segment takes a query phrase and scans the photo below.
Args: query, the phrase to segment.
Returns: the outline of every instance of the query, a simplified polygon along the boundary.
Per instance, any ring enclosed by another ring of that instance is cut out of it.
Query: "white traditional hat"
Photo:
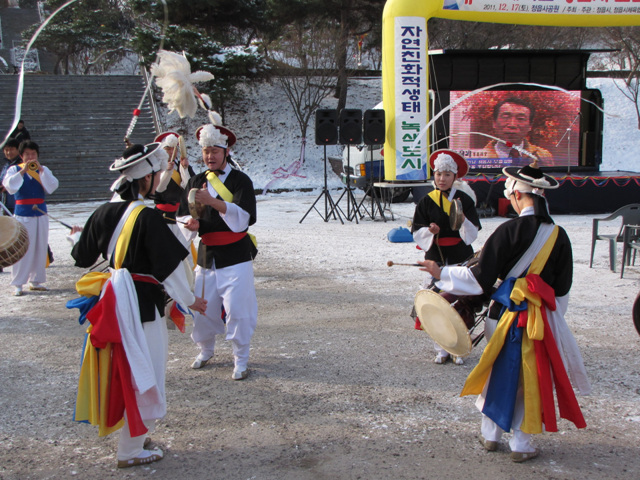
[[[210,109],[208,114],[211,122],[198,128],[195,133],[197,139],[202,148],[217,146],[218,147],[227,149],[232,147],[236,142],[236,135],[229,129],[221,125],[222,121],[221,116],[216,112]]]
[[[180,135],[178,133],[171,131],[167,131],[158,135],[154,140],[154,142],[161,143],[161,147],[163,148],[167,147],[174,148],[178,145]]]
[[[147,145],[135,144],[128,147],[120,158],[116,159],[110,167],[110,171],[117,171],[121,173],[120,177],[115,181],[111,187],[111,191],[116,191],[124,182],[142,178],[148,174],[166,169],[168,160],[168,154],[160,147],[160,143],[152,143]]]
[[[462,178],[468,173],[469,167],[465,158],[456,152],[446,149],[440,149],[432,153],[429,159],[429,164],[433,172],[434,171],[450,171],[456,174],[457,178]]]
[[[505,182],[505,189],[504,193],[507,198],[516,190],[525,193],[530,193],[538,195],[543,195],[543,189],[554,189],[559,187],[559,181],[551,176],[543,173],[541,169],[537,167],[537,160],[531,164],[523,167],[512,166],[503,168],[503,172],[508,178]]]

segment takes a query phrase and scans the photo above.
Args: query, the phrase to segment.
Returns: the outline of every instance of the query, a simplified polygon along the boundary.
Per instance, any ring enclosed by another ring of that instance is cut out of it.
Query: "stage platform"
[[[597,214],[610,213],[622,206],[633,203],[640,203],[640,173],[632,172],[603,172],[596,171],[575,173],[545,172],[557,178],[561,187],[546,192],[550,208],[551,214]],[[485,216],[490,216],[499,213],[498,200],[503,198],[505,175],[471,174],[464,178],[471,186],[476,194],[479,212]]]

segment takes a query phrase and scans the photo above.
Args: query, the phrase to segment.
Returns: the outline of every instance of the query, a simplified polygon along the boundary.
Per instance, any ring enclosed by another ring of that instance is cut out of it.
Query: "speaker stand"
[[[375,221],[376,209],[377,209],[382,219],[386,222],[387,220],[384,214],[384,210],[380,202],[380,198],[378,195],[376,187],[374,187],[375,179],[374,173],[373,152],[371,146],[369,146],[370,152],[370,161],[369,159],[371,181],[367,181],[367,187],[365,191],[365,195],[359,206],[362,206],[366,213],[369,214],[371,219]],[[371,198],[371,207],[370,214],[365,205],[364,207],[363,205],[366,200],[368,194]],[[381,181],[380,176],[378,176],[378,181]]]
[[[347,206],[346,210],[346,214],[338,207],[348,221],[355,220],[358,224],[360,219],[364,218],[360,211],[360,207],[355,197],[354,190],[351,184],[350,163],[350,152],[349,145],[347,145],[347,158],[346,181],[346,187],[336,203],[339,205],[342,199],[346,195]]]
[[[311,210],[315,209],[317,213],[321,216],[325,222],[328,222],[330,216],[333,215],[334,221],[337,217],[343,225],[344,222],[341,216],[339,207],[333,200],[327,186],[327,160],[326,145],[324,145],[324,186],[322,191],[302,218],[299,223],[302,223]],[[323,196],[325,205],[324,215],[316,208],[316,205]],[[331,205],[331,209],[329,211],[329,205]]]

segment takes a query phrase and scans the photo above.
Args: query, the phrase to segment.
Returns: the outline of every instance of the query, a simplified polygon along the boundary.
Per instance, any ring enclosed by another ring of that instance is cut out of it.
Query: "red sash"
[[[28,199],[23,199],[17,200],[14,202],[18,205],[33,205],[42,204],[44,203],[44,199],[40,198],[32,198]]]
[[[201,235],[201,239],[204,244],[208,246],[218,246],[227,245],[238,241],[247,235],[247,232],[241,232],[239,233],[222,231],[224,232],[212,232]]]
[[[179,204],[156,204],[155,207],[159,210],[170,213],[177,212],[178,208],[179,208]]]
[[[452,246],[456,245],[461,242],[462,242],[462,239],[458,237],[459,238],[453,237],[445,237],[441,238],[438,238],[436,243],[440,246]]]
[[[157,285],[160,283],[154,278],[150,276],[141,274],[131,274],[132,279],[135,281],[143,282],[152,284]]]

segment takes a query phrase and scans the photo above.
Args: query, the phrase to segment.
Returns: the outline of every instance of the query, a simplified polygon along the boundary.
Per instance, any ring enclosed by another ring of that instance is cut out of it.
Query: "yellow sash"
[[[233,200],[233,195],[215,173],[210,171],[206,175],[207,180],[222,199],[226,202],[231,203]],[[249,233],[248,234],[254,244],[257,248],[257,240],[253,234]]]
[[[451,202],[449,200],[446,196],[442,194],[442,191],[435,189],[428,194],[436,204],[441,204],[442,209],[444,210],[447,215],[451,214],[450,213]]]
[[[93,325],[89,325],[87,329],[88,336],[86,342],[79,379],[75,415],[76,421],[87,421],[91,424],[99,426],[99,436],[105,436],[121,428],[124,423],[124,418],[111,428],[106,425],[109,388],[109,379],[111,375],[111,343],[107,344],[106,348],[97,349],[92,345],[90,336]],[[116,243],[114,258],[114,268],[120,268],[126,254],[136,220],[144,205],[141,205],[133,209],[126,221]],[[80,295],[89,296],[99,296],[105,283],[111,276],[111,272],[88,272],[76,284],[76,290]]]
[[[174,169],[172,173],[171,178],[176,184],[180,185],[181,183],[181,178],[180,174],[176,169],[180,167],[174,167]]]
[[[517,305],[526,300],[528,304],[528,318],[526,332],[522,339],[522,378],[524,389],[525,416],[520,429],[526,433],[540,433],[542,429],[540,398],[537,370],[533,340],[542,340],[544,336],[544,328],[541,309],[541,300],[538,294],[529,292],[525,278],[517,278],[510,297]],[[513,322],[520,312],[511,312],[507,310],[500,319],[493,335],[487,345],[477,365],[469,375],[462,390],[461,395],[481,394],[490,374],[492,366],[501,350],[509,330]],[[558,229],[556,225],[551,234],[529,268],[527,274],[540,274],[546,264],[558,236]]]
[[[116,269],[121,268],[122,263],[129,245],[134,225],[140,212],[145,206],[141,205],[133,209],[126,221],[116,243],[114,258],[114,266]],[[111,275],[110,272],[90,272],[82,276],[76,284],[76,290],[80,295],[87,296],[99,296],[105,283]]]

